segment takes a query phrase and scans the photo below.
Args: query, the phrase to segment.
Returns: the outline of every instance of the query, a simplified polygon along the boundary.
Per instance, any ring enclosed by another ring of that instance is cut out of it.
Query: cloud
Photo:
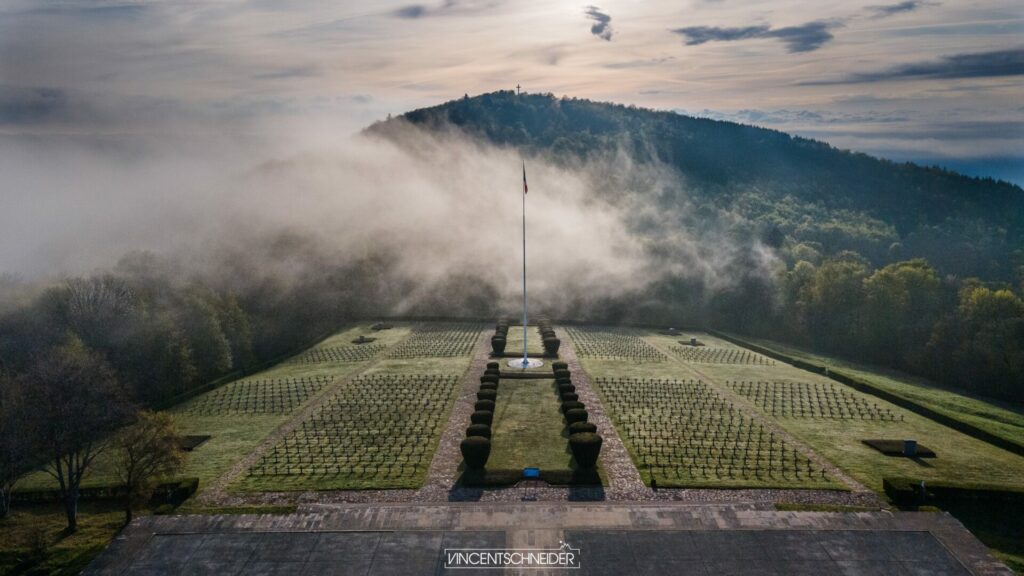
[[[698,45],[713,41],[731,41],[755,38],[762,38],[771,28],[765,25],[736,28],[709,27],[703,26],[678,28],[672,31],[687,38],[685,45]]]
[[[695,113],[681,113],[721,120],[725,120],[747,124],[781,126],[806,125],[849,125],[860,126],[876,124],[891,124],[909,121],[905,114],[886,112],[871,112],[853,113],[840,111],[797,109],[784,109],[743,109],[732,111],[722,111],[706,109]]]
[[[394,15],[400,18],[411,19],[417,19],[426,16],[431,12],[427,6],[420,4],[408,5],[395,10]]]
[[[796,26],[785,27],[775,29],[768,25],[725,28],[700,26],[679,28],[671,31],[686,38],[685,45],[698,45],[713,41],[727,42],[751,39],[773,38],[784,42],[789,53],[807,52],[817,50],[834,38],[829,29],[836,27],[837,23],[820,21],[815,21]]]
[[[446,0],[437,6],[431,6],[424,4],[412,4],[401,7],[393,11],[392,14],[397,17],[403,19],[417,19],[448,14],[470,12],[486,9],[494,6],[498,3],[493,0]]]
[[[591,27],[591,33],[596,36],[606,41],[610,41],[614,32],[610,26],[611,16],[603,12],[596,6],[590,5],[584,11],[588,18],[595,22]]]
[[[652,58],[615,62],[611,62],[601,66],[608,69],[625,69],[642,68],[656,66],[670,62],[675,60],[675,58],[670,56],[663,57]]]
[[[836,80],[819,80],[801,83],[803,85],[820,85],[928,79],[961,79],[1024,76],[1024,47],[1016,49],[944,56],[937,60],[900,65],[875,72],[855,73]]]
[[[776,38],[785,43],[790,53],[814,51],[835,37],[828,30],[837,24],[818,21],[792,27],[787,27],[769,31],[765,36],[771,38]]]
[[[871,13],[873,18],[886,18],[897,14],[915,11],[926,4],[921,0],[907,0],[896,4],[882,5],[878,5],[866,6]]]
[[[259,80],[287,80],[299,78],[307,78],[321,76],[321,71],[317,68],[313,66],[295,66],[291,67],[286,67],[256,74],[252,78]]]
[[[6,86],[0,86],[0,125],[9,124],[30,124],[65,118],[70,114],[70,106],[66,92],[60,89],[44,87],[30,88],[21,88]]]

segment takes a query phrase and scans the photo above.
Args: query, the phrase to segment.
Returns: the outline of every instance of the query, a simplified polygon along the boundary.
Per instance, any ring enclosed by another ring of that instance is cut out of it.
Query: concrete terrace
[[[444,548],[553,549],[563,541],[580,550],[581,568],[572,574],[1011,574],[956,519],[944,513],[869,512],[847,513],[786,512],[758,509],[753,505],[538,503],[511,504],[354,504],[308,505],[291,515],[154,516],[136,519],[83,573],[92,576],[160,574],[410,574],[473,573],[469,570],[446,570],[443,565]],[[485,574],[517,573],[509,569],[480,571]]]

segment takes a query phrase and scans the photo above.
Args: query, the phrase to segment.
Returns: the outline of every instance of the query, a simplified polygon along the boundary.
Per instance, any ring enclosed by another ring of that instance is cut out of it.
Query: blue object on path
[[[535,467],[528,467],[523,469],[523,478],[528,479],[540,479],[540,469]]]

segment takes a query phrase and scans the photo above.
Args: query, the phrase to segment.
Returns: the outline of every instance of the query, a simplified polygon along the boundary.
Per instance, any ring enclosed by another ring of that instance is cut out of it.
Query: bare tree
[[[24,420],[23,404],[17,394],[17,390],[12,381],[6,378],[0,366],[0,519],[9,513],[11,493],[17,481],[31,466],[23,432]]]
[[[27,426],[33,449],[50,462],[44,469],[57,480],[68,523],[67,532],[74,532],[77,528],[77,507],[82,479],[102,449],[102,440],[122,423],[130,413],[130,405],[108,364],[77,340],[71,339],[68,343],[37,359],[22,377],[21,388],[26,408]]]
[[[151,496],[156,482],[180,470],[186,458],[181,448],[181,439],[170,414],[147,411],[140,411],[135,423],[122,429],[115,434],[108,448],[112,451],[114,469],[125,490],[125,523],[131,523],[134,508],[146,502]]]

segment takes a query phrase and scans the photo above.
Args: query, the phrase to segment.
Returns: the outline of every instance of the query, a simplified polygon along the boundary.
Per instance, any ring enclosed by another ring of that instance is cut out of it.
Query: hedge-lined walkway
[[[560,354],[562,360],[568,364],[579,399],[586,405],[589,416],[588,421],[596,425],[603,440],[600,457],[600,464],[609,477],[608,499],[619,500],[649,500],[653,492],[645,486],[625,446],[620,438],[590,382],[577,357],[574,345],[564,328],[560,328],[561,341]]]
[[[459,447],[471,414],[480,378],[489,360],[491,331],[483,330],[474,346],[474,356],[460,384],[459,394],[430,465],[424,485],[420,489],[335,490],[275,492],[228,492],[225,488],[271,445],[270,439],[236,466],[197,499],[196,506],[225,506],[354,503],[507,502],[537,501],[681,502],[699,504],[714,503],[745,504],[760,509],[771,509],[774,503],[853,506],[879,508],[885,506],[875,493],[864,491],[757,489],[652,489],[643,484],[641,478],[580,363],[564,328],[558,327],[561,342],[560,357],[568,364],[581,401],[586,404],[590,417],[604,439],[600,462],[608,477],[608,486],[570,487],[548,485],[542,482],[520,482],[517,486],[502,488],[475,488],[456,486],[462,459]],[[300,422],[305,414],[321,402],[320,398],[288,424]],[[276,433],[275,437],[288,430],[287,425]]]

